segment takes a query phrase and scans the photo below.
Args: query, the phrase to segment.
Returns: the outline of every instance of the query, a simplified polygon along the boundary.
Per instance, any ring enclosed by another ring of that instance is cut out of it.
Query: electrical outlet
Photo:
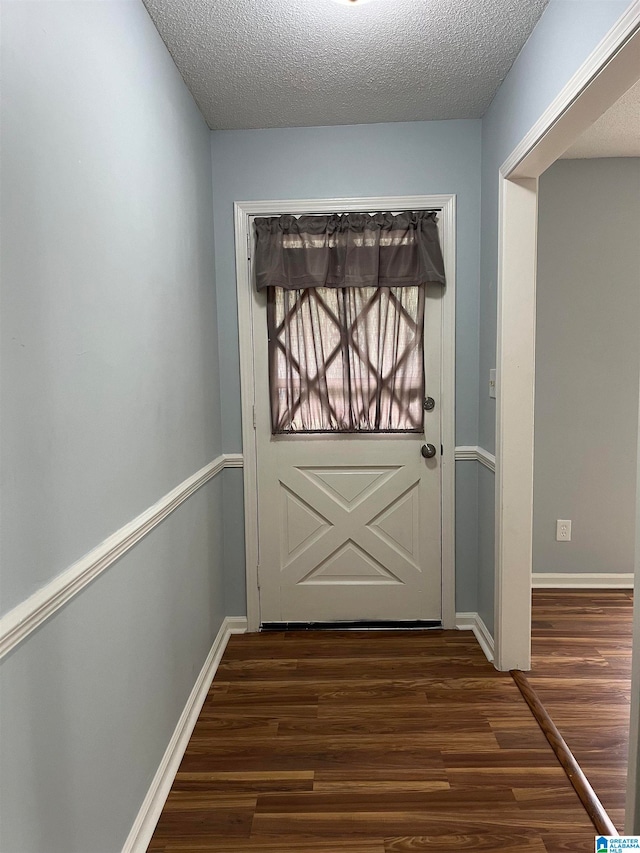
[[[558,519],[556,526],[556,541],[571,541],[571,528],[572,524],[571,520],[566,520]]]

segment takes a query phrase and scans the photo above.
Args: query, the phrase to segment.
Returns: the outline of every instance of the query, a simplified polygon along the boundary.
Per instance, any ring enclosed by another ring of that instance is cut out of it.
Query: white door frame
[[[636,2],[622,17],[503,164],[497,177],[500,183],[497,360],[498,382],[496,425],[496,539],[495,648],[497,668],[504,670],[515,668],[530,669],[530,609],[532,551],[534,382],[535,378],[535,309],[537,210],[537,179],[583,132],[640,77],[640,2]]]
[[[395,211],[428,209],[440,211],[441,239],[447,282],[443,298],[441,422],[441,434],[444,451],[441,458],[442,522],[442,623],[445,628],[455,628],[455,316],[456,196],[452,194],[418,196],[244,201],[234,203],[237,299],[238,309],[242,423],[247,605],[248,631],[256,631],[260,624],[258,570],[257,458],[254,423],[255,385],[252,322],[253,307],[251,266],[252,220],[255,216],[322,214],[345,212]]]
[[[567,148],[640,77],[640,2],[634,2],[614,26],[500,168],[500,180],[497,361],[498,379],[496,438],[496,518],[495,647],[496,667],[501,670],[530,668],[533,499],[533,441],[535,362],[535,305],[538,178]],[[634,637],[634,704],[632,709],[627,819],[628,827],[640,823],[636,794],[640,673],[640,618],[636,618]]]

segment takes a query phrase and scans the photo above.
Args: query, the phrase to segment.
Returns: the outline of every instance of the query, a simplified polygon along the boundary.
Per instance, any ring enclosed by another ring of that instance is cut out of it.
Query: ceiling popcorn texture
[[[576,141],[563,155],[563,159],[576,159],[614,157],[640,157],[640,81],[633,86],[591,126]]]
[[[549,0],[371,0],[360,5],[345,5],[329,0],[145,0],[146,7],[211,128],[228,129],[354,124],[481,117]]]

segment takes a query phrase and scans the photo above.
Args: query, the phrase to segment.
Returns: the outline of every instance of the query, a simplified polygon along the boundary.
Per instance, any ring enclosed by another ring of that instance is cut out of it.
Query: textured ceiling
[[[563,155],[563,159],[575,159],[613,157],[640,157],[640,81],[633,86],[585,132],[579,138]]]
[[[481,117],[495,93],[549,0],[377,0],[351,5],[330,0],[145,0],[146,7],[211,128],[220,129],[326,125]]]

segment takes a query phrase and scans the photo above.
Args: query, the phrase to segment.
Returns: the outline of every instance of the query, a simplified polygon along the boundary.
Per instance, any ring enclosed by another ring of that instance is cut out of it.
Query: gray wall
[[[224,501],[223,512],[225,584],[225,613],[232,616],[245,615],[247,610],[246,599],[245,544],[243,478],[243,470],[230,468],[223,472],[223,487]]]
[[[498,233],[498,174],[501,165],[629,5],[628,0],[551,0],[497,93],[482,121],[482,256],[481,291],[480,371],[481,387],[487,386],[489,369],[495,366],[496,336],[496,292]],[[482,393],[480,399],[479,430],[480,444],[492,453],[495,448],[495,401]]]
[[[484,466],[480,466],[478,473],[478,551],[477,555],[478,567],[478,575],[477,579],[478,593],[477,610],[489,630],[493,633],[494,627],[494,601],[495,597],[494,578],[495,554],[495,517],[494,490],[495,476],[493,472]]]
[[[210,133],[140,1],[105,2],[2,2],[1,399],[2,408],[1,607],[7,612],[222,451],[212,236]],[[1,850],[10,853],[112,853],[121,848],[224,615],[221,518],[222,480],[216,480],[187,502],[159,528],[31,636],[0,664],[2,711]]]
[[[490,368],[495,367],[496,346],[498,235],[498,179],[500,166],[628,6],[627,0],[550,0],[549,4],[497,93],[482,121],[482,208],[479,367],[479,444],[492,453],[495,448],[495,401],[485,393]],[[479,586],[487,591],[494,588],[493,536],[483,535],[480,539],[479,568]],[[492,531],[494,518],[494,477],[480,477],[478,500]],[[481,597],[480,614],[489,628],[493,629],[493,594]]]
[[[633,572],[634,546],[640,340],[638,333],[640,304],[640,158],[557,161],[541,178],[539,188],[536,367],[533,572]],[[572,542],[555,542],[557,518],[572,519]]]
[[[460,461],[456,463],[455,482],[456,494],[455,513],[456,535],[456,580],[455,596],[456,612],[478,612],[478,538],[479,534],[477,497],[478,493],[478,479],[481,467],[476,461]]]
[[[212,143],[216,253],[216,281],[219,318],[223,439],[226,453],[241,451],[240,393],[233,218],[233,202],[239,200],[377,196],[411,194],[456,193],[458,197],[457,286],[457,356],[456,441],[463,445],[477,445],[478,274],[479,262],[480,121],[460,121],[244,131],[212,132]],[[476,570],[476,528],[474,524],[458,526],[458,610],[475,610]],[[476,488],[472,472],[458,474],[458,506],[464,517],[475,518]],[[228,570],[234,578],[245,573],[237,536],[225,551]],[[236,477],[230,488],[241,488],[241,480]],[[239,502],[229,491],[229,500]]]
[[[222,578],[213,568],[222,564],[221,482],[218,478],[196,493],[159,527],[33,634],[2,661],[0,672],[1,761],[0,772],[0,850],[4,853],[119,853],[132,826],[224,615]]]

